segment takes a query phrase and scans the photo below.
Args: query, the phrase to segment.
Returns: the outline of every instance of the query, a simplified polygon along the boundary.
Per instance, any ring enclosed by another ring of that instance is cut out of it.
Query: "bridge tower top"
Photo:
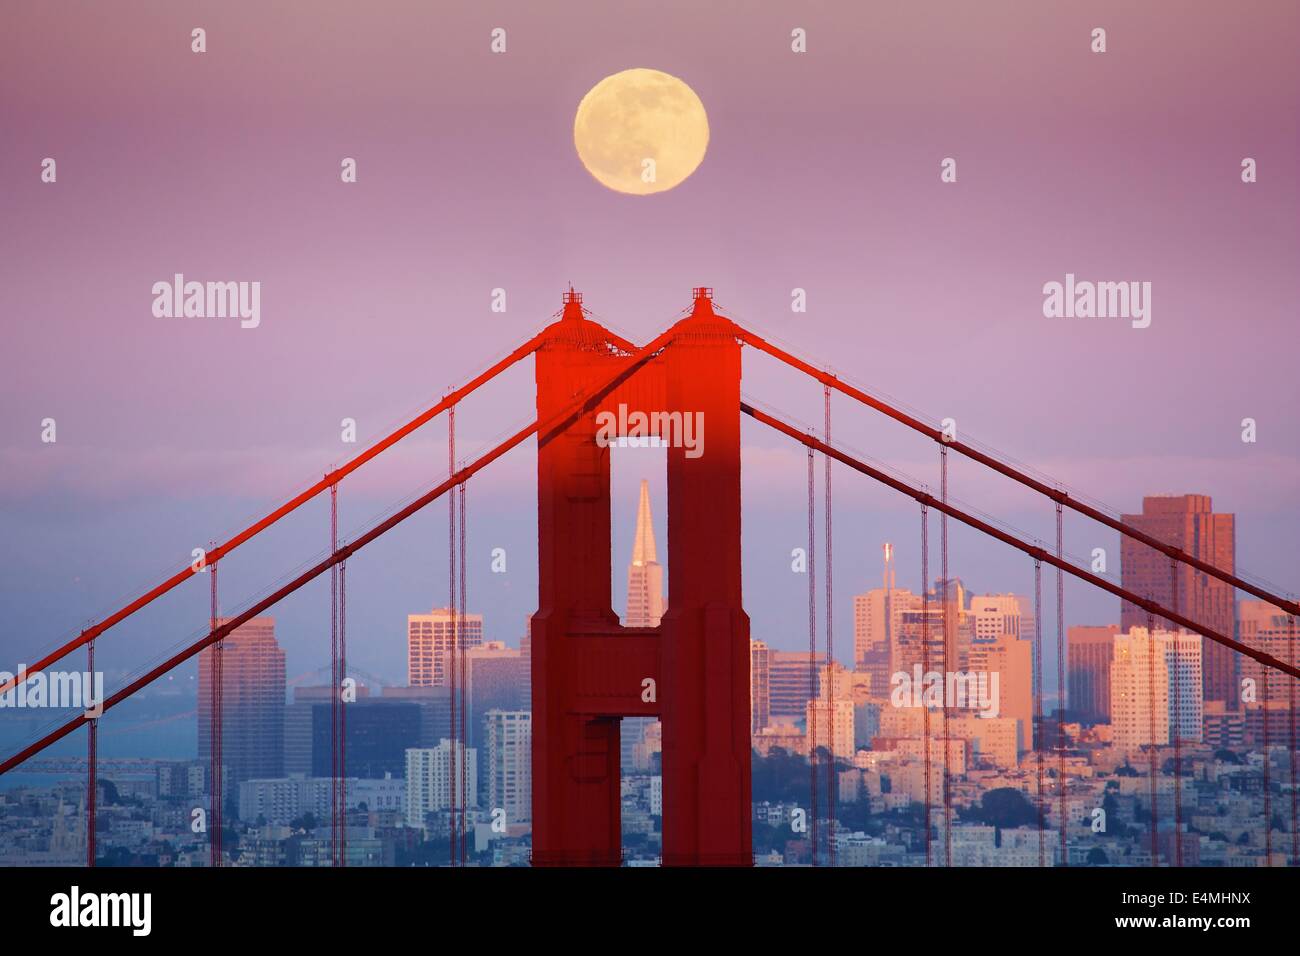
[[[583,294],[571,286],[562,294],[562,307],[560,318],[544,331],[545,340],[542,347],[544,351],[548,346],[558,346],[583,352],[594,352],[606,355],[617,354],[626,351],[620,339],[601,325],[587,317],[583,307]]]
[[[691,313],[673,326],[682,342],[738,337],[739,330],[729,319],[713,310],[713,287],[694,287],[692,291],[693,304]]]

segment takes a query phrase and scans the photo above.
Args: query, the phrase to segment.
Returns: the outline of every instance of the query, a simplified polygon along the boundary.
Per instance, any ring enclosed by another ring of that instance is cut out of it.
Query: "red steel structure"
[[[663,862],[668,865],[751,865],[749,627],[741,590],[740,421],[743,414],[792,438],[826,459],[827,599],[831,598],[830,461],[915,499],[925,516],[931,508],[1033,558],[1036,570],[1045,563],[1129,603],[1290,677],[1292,691],[1300,670],[1199,621],[1070,563],[1060,553],[1025,541],[948,503],[946,453],[950,449],[1027,486],[1055,503],[1091,518],[1183,565],[1269,602],[1294,618],[1300,605],[1174,547],[924,423],[768,342],[715,311],[710,288],[696,288],[690,314],[640,348],[593,321],[571,288],[557,321],[471,381],[230,540],[206,551],[214,595],[210,633],[118,689],[102,702],[105,712],[263,612],[325,572],[339,571],[336,616],[345,616],[343,566],[350,556],[447,493],[452,492],[451,568],[449,604],[457,608],[455,558],[460,557],[459,612],[464,613],[464,484],[470,477],[533,436],[537,436],[539,599],[531,624],[533,707],[533,865],[616,865],[621,861],[619,721],[626,716],[658,717],[663,723]],[[332,495],[345,477],[530,354],[536,357],[537,419],[470,463],[460,465],[451,446],[448,478],[349,542],[333,541],[331,554],[240,613],[218,622],[215,601],[215,567],[237,547],[326,490]],[[669,609],[657,627],[623,628],[611,607],[610,448],[621,429],[667,444]],[[940,497],[913,486],[829,444],[829,394],[833,389],[941,443],[943,479]],[[821,383],[827,410],[823,440],[740,399],[742,345],[767,353]],[[40,660],[28,672],[39,670],[96,639],[197,572],[191,565]],[[85,724],[90,728],[87,774],[94,788],[97,756],[94,718],[84,713],[0,762],[4,774]],[[707,446],[680,441],[688,415],[707,423]],[[810,624],[815,641],[811,474],[810,470]],[[335,681],[344,675],[342,619],[337,621]],[[336,862],[342,863],[341,811],[336,811]],[[220,856],[220,810],[215,808],[214,863]],[[832,652],[828,619],[826,664]],[[462,830],[459,862],[466,861]]]
[[[582,415],[538,446],[539,607],[531,626],[533,685],[533,862],[537,865],[616,865],[621,859],[619,721],[624,716],[657,716],[663,723],[663,863],[670,865],[750,865],[750,843],[749,624],[741,603],[740,502],[740,346],[733,325],[712,310],[711,290],[696,289],[693,312],[670,329],[674,347],[658,362],[631,373],[601,401],[587,404]],[[658,627],[621,628],[611,600],[610,455],[609,432],[598,436],[597,416],[606,413],[622,423],[631,417],[619,407],[647,415],[645,432],[667,443],[669,609]],[[561,319],[544,332],[536,363],[538,419],[560,414],[578,390],[592,390],[629,368],[635,357],[606,330],[583,315],[580,293],[568,292]],[[665,422],[699,414],[707,425],[707,448],[692,458]]]

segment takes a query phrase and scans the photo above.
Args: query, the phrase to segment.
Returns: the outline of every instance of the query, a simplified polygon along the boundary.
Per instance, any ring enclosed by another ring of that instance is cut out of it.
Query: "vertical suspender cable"
[[[1043,718],[1042,634],[1041,562],[1037,557],[1034,561],[1034,630],[1033,659],[1034,663],[1033,686],[1034,720],[1033,741],[1036,757],[1037,780],[1036,801],[1039,841],[1039,867],[1046,866],[1045,808],[1044,803]]]
[[[922,605],[921,635],[923,688],[930,675],[930,642],[928,560],[928,507],[922,503],[921,510],[921,583]],[[932,816],[931,755],[931,730],[930,709],[922,691],[923,749],[924,817],[923,825],[926,866],[932,866],[931,820]]]
[[[1157,705],[1155,670],[1156,649],[1154,615],[1148,611],[1147,618],[1148,645],[1147,649],[1148,667],[1149,755],[1150,802],[1151,850],[1152,866],[1158,866],[1158,794],[1157,789],[1158,757],[1156,713]]]
[[[1175,624],[1171,620],[1170,625],[1172,633],[1170,651],[1166,656],[1173,669],[1169,676],[1170,692],[1173,699],[1169,709],[1171,722],[1170,733],[1174,751],[1174,810],[1175,814],[1174,837],[1174,858],[1176,867],[1183,866],[1181,751],[1181,735],[1183,715],[1183,705],[1181,687],[1182,655],[1181,650],[1181,637]],[[1178,562],[1171,558],[1170,572],[1171,608],[1174,613],[1179,613]]]
[[[817,749],[818,735],[819,684],[817,670],[816,623],[815,503],[814,452],[810,447],[807,451],[807,572],[808,576],[809,672],[809,706],[807,710],[807,726],[810,780],[811,848],[811,865],[817,866],[820,838]]]
[[[944,810],[943,814],[945,867],[952,867],[951,816],[951,784],[949,718],[949,706],[947,674],[961,670],[961,662],[954,657],[950,658],[956,647],[955,632],[956,622],[950,614],[949,603],[950,598],[949,583],[947,513],[941,510],[940,517],[941,571],[940,594],[944,643],[942,730],[943,761],[942,765]],[[946,506],[948,483],[948,461],[946,445],[940,444],[941,500]]]
[[[449,689],[450,731],[447,786],[449,817],[450,858],[452,866],[458,866],[460,859],[458,818],[456,810],[458,793],[457,759],[459,746],[457,696],[458,683],[457,676],[459,632],[456,607],[456,560],[457,554],[456,513],[456,495],[453,487],[453,493],[448,496],[448,516],[449,584],[448,597],[449,619],[446,644],[447,651],[443,658],[444,680]],[[448,476],[455,475],[455,405],[448,412]]]
[[[211,866],[216,867],[222,866],[222,822],[223,784],[222,764],[223,760],[223,672],[222,661],[224,640],[218,640],[211,646],[210,669],[210,758],[211,762],[210,783],[211,803],[210,838]],[[213,631],[218,627],[217,564],[207,565],[210,576],[210,627]]]
[[[828,830],[826,834],[829,866],[836,866],[836,791],[837,787],[835,737],[836,724],[834,656],[833,645],[833,572],[832,549],[832,459],[828,456],[823,456],[824,469],[825,577],[826,608],[825,613],[826,657],[825,661],[828,686],[826,694],[828,751],[825,778],[827,792]],[[831,441],[831,391],[829,385],[824,385],[824,418],[825,442],[829,445]]]
[[[340,813],[337,866],[346,867],[347,821],[346,715],[346,702],[342,696],[342,685],[347,680],[346,658],[346,561],[338,563],[339,577],[338,633],[338,666],[340,677],[339,686],[334,687],[334,696],[339,699],[338,714],[338,757],[337,796]]]
[[[87,724],[88,736],[87,794],[86,801],[86,835],[87,867],[94,867],[96,854],[97,754],[97,719],[90,719]],[[87,644],[89,687],[94,688],[95,660],[95,642],[92,638]],[[95,701],[97,707],[103,701]]]
[[[1261,716],[1261,743],[1263,754],[1264,846],[1265,844],[1266,866],[1272,866],[1272,830],[1273,818],[1271,788],[1271,757],[1269,716],[1270,704],[1270,669],[1265,667],[1261,669],[1262,682],[1260,710]]]
[[[470,740],[466,700],[471,687],[467,670],[468,647],[460,647],[460,723],[466,746],[461,761],[460,786],[461,790],[459,803],[461,812],[460,831],[462,866],[468,863],[466,812],[468,805],[468,744]],[[463,619],[467,618],[466,572],[466,486],[463,482],[459,487],[459,584],[460,590],[458,606]]]
[[[339,803],[338,779],[339,775],[339,717],[341,678],[339,671],[338,619],[339,597],[339,567],[335,565],[330,568],[330,656],[331,666],[330,721],[331,860],[332,866],[340,866],[340,815],[343,809]],[[338,548],[337,517],[337,484],[330,484],[330,554],[336,553]]]
[[[1062,567],[1058,564],[1056,568],[1056,617],[1057,693],[1056,745],[1058,753],[1058,807],[1060,838],[1061,866],[1068,866],[1067,825],[1067,794],[1066,790],[1064,725],[1066,696],[1065,673],[1064,581]],[[1057,501],[1055,507],[1056,553],[1058,560],[1063,560],[1063,514],[1061,501]]]
[[[1297,682],[1295,678],[1291,678],[1288,683],[1289,693],[1289,729],[1290,733],[1289,764],[1292,824],[1291,828],[1292,846],[1292,866],[1300,865],[1300,828],[1297,824],[1300,799],[1297,788],[1297,722],[1296,718],[1297,696]],[[1295,615],[1288,615],[1288,662],[1294,665],[1298,663],[1296,655],[1295,634]]]

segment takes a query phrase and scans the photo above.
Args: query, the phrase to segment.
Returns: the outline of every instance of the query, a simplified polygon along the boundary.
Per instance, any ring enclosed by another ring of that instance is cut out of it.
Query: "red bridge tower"
[[[566,293],[562,317],[550,326],[536,355],[538,421],[554,420],[582,391],[599,389],[623,370],[632,370],[623,382],[563,430],[538,439],[539,608],[531,622],[533,709],[533,864],[538,865],[618,865],[621,861],[619,727],[623,716],[655,716],[663,722],[663,864],[751,866],[749,620],[742,607],[740,473],[740,346],[737,327],[713,311],[710,289],[696,289],[693,313],[673,326],[674,339],[658,358],[638,368],[619,338],[583,315],[580,293]],[[612,411],[620,423],[637,411],[648,416],[648,433],[671,443],[673,412],[702,424],[693,450],[677,442],[667,448],[669,605],[659,627],[622,628],[611,602],[610,448],[597,440],[599,413]]]

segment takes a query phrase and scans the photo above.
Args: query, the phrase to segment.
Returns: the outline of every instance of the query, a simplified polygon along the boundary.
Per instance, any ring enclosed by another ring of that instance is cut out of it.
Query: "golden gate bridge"
[[[346,710],[337,691],[346,673],[346,563],[378,538],[444,496],[449,506],[449,602],[454,617],[466,608],[465,553],[466,485],[473,476],[531,438],[537,443],[539,595],[532,626],[533,865],[617,865],[621,860],[618,727],[623,716],[657,716],[663,723],[663,862],[668,865],[751,865],[749,624],[741,593],[740,420],[744,415],[804,446],[808,463],[809,687],[820,664],[832,664],[832,461],[910,498],[919,506],[923,582],[928,580],[930,511],[939,513],[941,589],[947,582],[947,523],[954,520],[1027,556],[1035,572],[1034,667],[1042,661],[1041,580],[1044,565],[1056,570],[1058,687],[1064,684],[1063,580],[1066,574],[1143,609],[1151,632],[1157,619],[1195,633],[1288,677],[1292,864],[1300,862],[1297,827],[1295,618],[1300,605],[1234,573],[1193,556],[791,354],[715,310],[711,288],[695,288],[689,314],[642,347],[601,326],[571,288],[556,321],[431,407],[186,567],[26,668],[34,674],[84,647],[93,673],[95,645],[109,631],[200,572],[208,571],[212,612],[207,633],[114,691],[103,702],[104,713],[203,651],[211,654],[211,794],[221,794],[222,650],[224,637],[326,572],[331,579],[332,771],[332,857],[342,867],[346,840]],[[598,440],[597,418],[628,407],[644,411],[647,429],[667,445],[670,609],[657,627],[622,627],[612,609],[610,574],[610,456],[607,442]],[[1175,586],[1169,607],[1076,565],[1064,557],[1062,515],[1068,509],[1165,555],[1175,582],[1178,568],[1188,567],[1271,604],[1289,616],[1288,662],[1278,659],[1181,613]],[[350,541],[339,541],[337,489],[349,475],[443,413],[448,417],[448,477]],[[217,568],[238,548],[325,492],[330,500],[330,554],[231,618],[217,617]],[[851,454],[831,440],[831,397],[834,391],[936,442],[941,476],[937,495]],[[1056,544],[1050,549],[955,505],[948,496],[948,453],[960,454],[1054,503]],[[530,355],[535,359],[537,418],[470,462],[456,458],[455,413],[460,401]],[[795,425],[741,395],[741,351],[747,345],[821,384],[825,417],[821,434]],[[93,866],[98,717],[81,713],[0,761],[3,775],[85,726],[88,757],[73,764],[41,760],[42,771],[84,767],[87,778],[87,864]],[[820,760],[815,727],[810,729],[810,777],[813,862],[834,862],[834,755]],[[943,861],[951,864],[951,795],[944,748],[941,808],[932,806],[931,708],[924,707],[924,837],[927,865],[934,861],[931,820],[942,813]],[[818,650],[814,461],[824,458],[825,645]],[[1045,758],[1040,673],[1033,683],[1040,864],[1045,863]],[[465,656],[452,640],[449,672],[452,745],[465,739]],[[700,415],[708,427],[707,453],[694,455],[659,432],[675,416]],[[462,759],[451,805],[451,864],[466,864],[466,767]],[[1056,720],[1061,859],[1067,863],[1064,749],[1060,719]],[[1268,707],[1264,707],[1266,848],[1272,857]],[[211,800],[211,864],[222,866],[220,798]],[[1155,794],[1157,746],[1150,749],[1152,859],[1158,859]],[[1175,825],[1182,826],[1181,785],[1175,785]],[[1179,735],[1174,733],[1174,774],[1181,777]],[[947,737],[948,703],[945,696],[939,736]],[[1181,864],[1181,842],[1175,839],[1174,864]]]

